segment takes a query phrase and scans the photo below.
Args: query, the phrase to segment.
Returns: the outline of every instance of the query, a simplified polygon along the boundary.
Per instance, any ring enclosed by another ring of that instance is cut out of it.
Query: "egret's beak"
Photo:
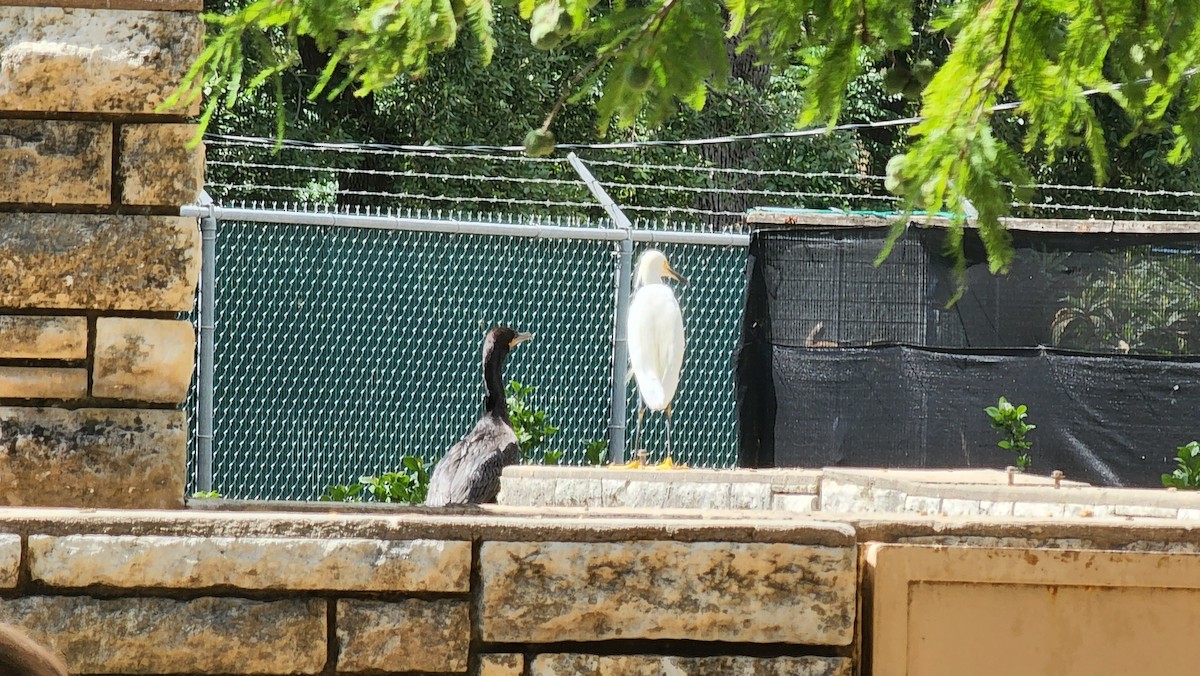
[[[683,285],[687,285],[688,281],[681,275],[671,267],[669,263],[666,266],[666,275],[674,279]]]
[[[528,341],[533,339],[533,333],[519,333],[510,343],[510,348],[514,347],[520,344]]]

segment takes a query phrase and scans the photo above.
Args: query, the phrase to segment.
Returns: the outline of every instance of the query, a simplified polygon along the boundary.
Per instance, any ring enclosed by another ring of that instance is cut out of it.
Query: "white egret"
[[[667,435],[667,461],[671,459],[671,435],[670,430],[671,404],[678,386],[685,348],[684,327],[680,308],[672,289],[663,281],[670,277],[686,285],[686,280],[673,269],[663,253],[654,249],[647,249],[638,259],[634,283],[635,290],[629,306],[627,329],[627,346],[630,363],[640,396],[635,447],[641,449],[641,430],[646,406],[653,411],[665,411]]]
[[[484,340],[482,366],[486,393],[483,413],[474,428],[460,441],[452,447],[435,467],[430,481],[425,504],[431,506],[493,502],[499,491],[501,474],[504,466],[515,463],[519,455],[518,441],[509,417],[501,373],[502,366],[511,349],[532,338],[532,334],[518,332],[506,326],[496,326],[487,333]]]

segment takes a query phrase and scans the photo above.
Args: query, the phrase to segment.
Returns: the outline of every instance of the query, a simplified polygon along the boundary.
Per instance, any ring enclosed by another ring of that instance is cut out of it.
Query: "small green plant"
[[[564,453],[562,450],[547,450],[543,453],[543,457],[542,461],[544,465],[559,465]]]
[[[1200,489],[1200,442],[1192,441],[1185,445],[1178,447],[1176,460],[1178,467],[1170,474],[1163,474],[1161,478],[1163,486],[1191,490]]]
[[[506,390],[507,403],[510,419],[519,442],[521,463],[532,461],[534,450],[545,443],[548,439],[560,430],[551,424],[545,410],[532,408],[531,400],[535,392],[535,387],[523,385],[516,381],[510,381]],[[562,456],[562,452],[548,452],[543,455],[544,464],[556,464]],[[547,460],[552,456],[553,462]]]
[[[419,504],[424,502],[428,491],[430,465],[416,456],[404,456],[401,460],[401,470],[376,476],[362,476],[357,484],[346,485],[336,484],[328,485],[318,500],[325,501],[350,502],[373,501],[378,502]]]
[[[1031,458],[1030,451],[1032,444],[1025,436],[1037,426],[1024,422],[1027,415],[1027,408],[1024,404],[1015,406],[1007,401],[1005,397],[1001,396],[997,406],[989,406],[984,409],[985,413],[991,418],[991,426],[1003,435],[1003,439],[997,443],[999,447],[1017,453],[1016,466],[1022,472],[1027,471],[1031,465]]]
[[[222,498],[222,494],[215,490],[210,490],[208,491],[197,491],[192,494],[192,497],[196,499],[218,499]]]
[[[601,465],[606,461],[608,450],[608,444],[606,440],[593,440],[586,443],[584,454],[585,463],[588,465]]]

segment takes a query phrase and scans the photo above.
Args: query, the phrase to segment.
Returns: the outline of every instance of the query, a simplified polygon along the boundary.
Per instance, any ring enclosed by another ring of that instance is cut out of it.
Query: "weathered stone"
[[[197,14],[181,12],[123,11],[37,7],[0,7],[0,110],[11,111],[105,113],[158,113],[157,109],[178,86],[202,48],[203,23]],[[189,106],[176,105],[171,114],[197,114],[198,101]]]
[[[14,588],[18,583],[21,555],[21,543],[20,536],[13,534],[0,534],[0,588]]]
[[[1146,518],[1161,518],[1174,519],[1178,518],[1178,509],[1176,508],[1134,505],[1118,505],[1112,505],[1113,514],[1116,516],[1122,516]]]
[[[683,639],[710,641],[847,645],[852,640],[855,610],[855,548],[773,543],[634,541],[625,543],[521,542],[484,542],[481,551],[482,599],[482,629],[484,641],[527,643],[621,639]]]
[[[375,601],[338,599],[336,611],[338,642],[340,646],[338,672],[354,672],[380,670],[403,671],[466,672],[471,630],[469,614],[469,601],[449,599],[431,601],[409,599],[394,603]]]
[[[843,657],[784,657],[762,658],[741,656],[685,657],[649,655],[605,655],[550,653],[536,656],[531,663],[531,676],[559,676],[565,674],[589,674],[595,676],[745,676],[851,676],[853,672],[853,660]]]
[[[672,508],[722,510],[730,508],[730,484],[705,482],[701,483],[678,482],[669,484],[668,506]]]
[[[481,655],[480,662],[479,676],[522,676],[524,669],[524,655],[517,653],[495,653]]]
[[[1200,509],[1182,508],[1178,510],[1177,517],[1178,519],[1191,520],[1200,520]]]
[[[31,535],[29,539],[29,565],[32,578],[54,587],[84,587],[95,585],[118,587],[156,587],[193,589],[218,586],[255,589],[451,592],[468,592],[472,546],[467,541],[273,538],[260,538],[76,535],[65,536]]]
[[[200,265],[200,236],[196,220],[178,217],[143,216],[0,213],[0,307],[65,308],[153,311],[186,311],[192,309]]]
[[[122,203],[133,205],[161,205],[178,206],[195,202],[202,188],[204,172],[204,145],[188,148],[189,142],[195,137],[198,127],[190,124],[136,124],[122,126],[121,131],[120,171],[122,178]]]
[[[186,415],[180,410],[77,409],[0,407],[0,504],[85,507],[182,508],[186,470]]]
[[[816,511],[818,499],[816,495],[790,494],[776,494],[773,498],[772,509],[780,511],[786,511],[802,513],[806,513]]]
[[[22,203],[106,205],[111,202],[112,149],[112,124],[93,122],[0,119],[0,202]]]
[[[941,508],[941,499],[934,497],[909,495],[905,498],[903,511],[910,512],[928,514],[936,514],[940,512]]]
[[[1063,503],[1029,502],[1014,502],[1012,515],[1016,517],[1033,517],[1037,518],[1058,517],[1063,516],[1065,510]]]
[[[1007,501],[993,501],[981,500],[980,507],[983,514],[990,516],[1013,516],[1014,503]]]
[[[585,507],[602,506],[604,499],[602,492],[602,481],[593,479],[585,480],[559,480],[554,485],[553,499],[549,504],[562,507]]]
[[[979,500],[973,500],[950,498],[946,498],[941,501],[941,513],[950,516],[976,516],[982,513]]]
[[[0,358],[81,360],[86,358],[87,342],[87,319],[82,317],[46,316],[0,316]]]
[[[102,317],[97,320],[93,380],[93,394],[98,397],[168,403],[182,403],[186,397],[193,371],[196,339],[193,324],[184,320],[166,320]]]
[[[37,596],[0,600],[0,621],[15,623],[29,631],[32,637],[63,655],[72,674],[319,674],[327,660],[325,600],[313,599],[266,602],[234,598],[203,598],[185,601],[162,598],[133,598],[99,599],[77,596],[61,597]]]
[[[0,366],[0,398],[31,399],[77,399],[87,397],[87,369],[76,368],[20,367]]]
[[[17,6],[59,7],[70,8],[151,10],[158,11],[189,11],[200,12],[203,8],[202,0],[5,0],[5,4]]]
[[[730,488],[730,508],[735,509],[764,510],[769,509],[772,503],[772,490],[770,484],[760,483],[731,483]]]

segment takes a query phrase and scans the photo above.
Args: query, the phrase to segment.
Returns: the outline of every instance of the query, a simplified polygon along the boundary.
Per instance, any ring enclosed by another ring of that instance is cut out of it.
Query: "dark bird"
[[[449,450],[433,471],[425,504],[431,506],[442,506],[454,504],[476,504],[494,501],[499,491],[501,473],[504,466],[515,463],[519,456],[519,444],[509,417],[501,371],[504,362],[512,348],[532,338],[532,334],[519,332],[504,326],[497,326],[488,331],[484,340],[482,365],[486,392],[483,414],[472,430]]]

